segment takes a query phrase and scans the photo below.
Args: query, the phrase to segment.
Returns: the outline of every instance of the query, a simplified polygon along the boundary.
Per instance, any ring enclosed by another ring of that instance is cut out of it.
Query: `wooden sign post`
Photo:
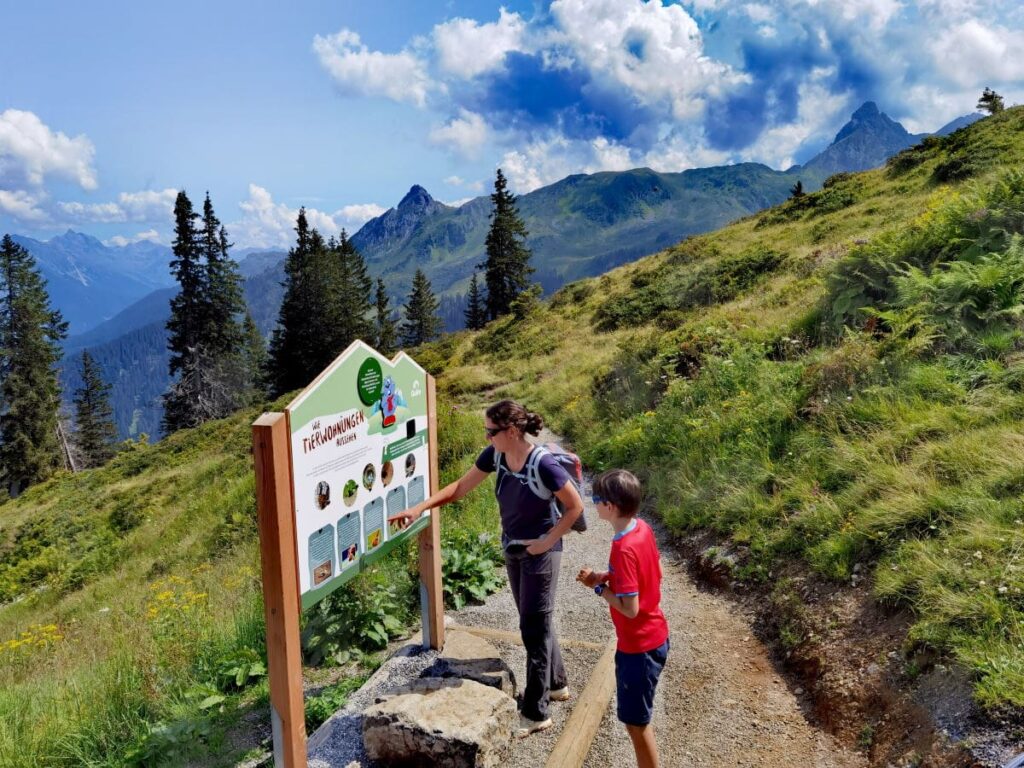
[[[253,425],[253,444],[264,595],[275,767],[304,768],[307,764],[299,625],[300,611],[312,606],[390,551],[418,534],[423,647],[443,649],[444,637],[439,514],[434,509],[406,528],[388,522],[388,517],[419,502],[439,489],[435,380],[402,352],[391,361],[357,340],[281,413],[265,413]]]

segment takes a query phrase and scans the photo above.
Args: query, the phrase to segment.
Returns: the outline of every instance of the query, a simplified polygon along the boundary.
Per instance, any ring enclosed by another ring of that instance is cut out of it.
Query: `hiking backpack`
[[[524,482],[538,498],[549,500],[557,520],[564,514],[564,505],[543,483],[539,474],[539,462],[544,455],[551,455],[568,474],[570,480],[582,498],[582,465],[578,456],[554,443],[536,446],[529,456],[526,464],[519,473],[501,465],[502,452],[495,451],[495,468],[497,475],[496,493],[501,484],[503,472],[512,475]],[[587,525],[583,511],[574,522],[571,529],[581,533],[587,530]]]

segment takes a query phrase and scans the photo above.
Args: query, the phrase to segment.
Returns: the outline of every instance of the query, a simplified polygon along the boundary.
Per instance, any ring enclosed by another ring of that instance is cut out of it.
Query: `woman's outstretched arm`
[[[426,510],[459,500],[482,483],[488,474],[473,465],[464,475],[454,482],[448,485],[418,504],[388,518],[391,521],[405,520],[410,523],[420,517]]]

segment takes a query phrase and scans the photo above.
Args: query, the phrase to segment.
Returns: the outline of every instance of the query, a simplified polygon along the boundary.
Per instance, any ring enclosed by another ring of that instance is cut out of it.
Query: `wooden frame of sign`
[[[441,650],[444,644],[443,597],[441,577],[440,517],[436,508],[405,530],[388,524],[386,515],[417,503],[421,494],[431,495],[438,490],[436,389],[434,379],[402,352],[391,361],[357,340],[281,413],[265,413],[252,424],[254,462],[263,583],[275,767],[301,768],[307,765],[299,621],[299,614],[410,537],[418,535],[423,646]],[[327,522],[331,483],[343,490],[331,524]],[[401,456],[405,483],[400,483],[395,465]],[[380,460],[362,464],[365,455],[375,457],[380,450]],[[371,497],[367,505],[355,505],[361,495]],[[353,488],[352,469],[362,472]],[[353,392],[345,392],[355,370]],[[330,419],[326,425],[318,415],[321,411]],[[359,400],[348,400],[354,391]]]

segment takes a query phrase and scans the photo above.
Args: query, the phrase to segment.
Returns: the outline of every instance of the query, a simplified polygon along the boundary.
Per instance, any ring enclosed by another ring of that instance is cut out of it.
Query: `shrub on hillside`
[[[615,295],[604,302],[594,314],[595,324],[599,331],[610,331],[619,328],[644,325],[670,310],[684,311],[731,300],[758,283],[781,263],[784,257],[780,252],[758,244],[737,254],[704,263],[692,270],[663,270],[660,274],[642,273],[636,279],[633,290]]]

